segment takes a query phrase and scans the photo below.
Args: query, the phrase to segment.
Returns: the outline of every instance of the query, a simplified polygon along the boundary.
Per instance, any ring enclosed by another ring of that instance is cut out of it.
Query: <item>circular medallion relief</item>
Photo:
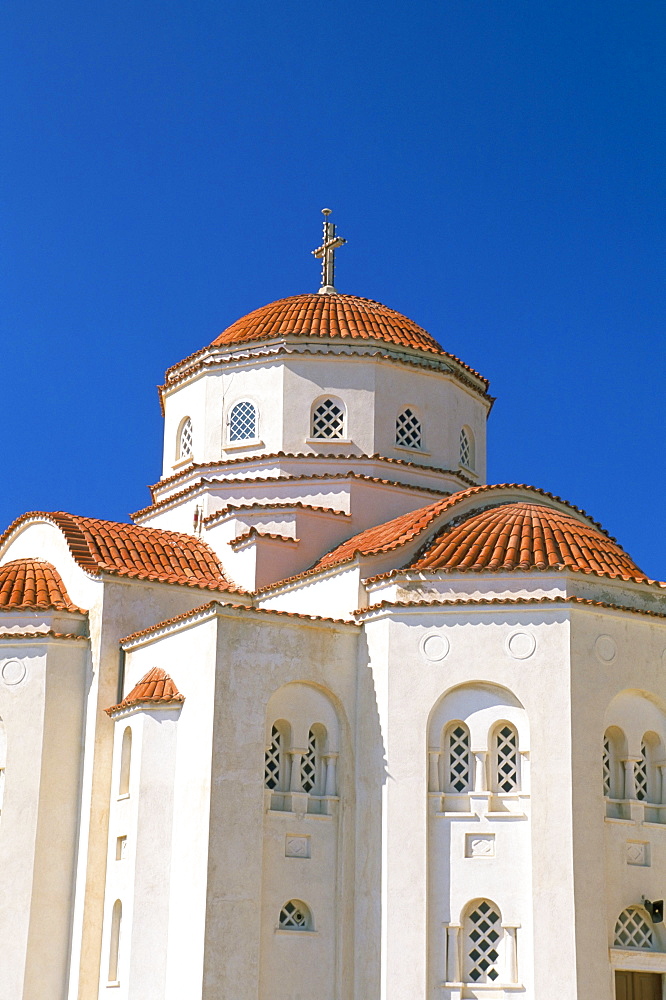
[[[438,633],[433,633],[424,637],[421,641],[420,645],[423,656],[430,661],[439,661],[446,657],[449,651],[450,645],[448,638]]]
[[[7,685],[15,685],[20,683],[24,678],[26,674],[26,669],[24,664],[18,660],[13,659],[5,662],[1,672],[3,682]]]
[[[595,651],[599,659],[605,663],[609,663],[614,660],[617,652],[615,640],[610,635],[599,635],[595,642]]]
[[[526,659],[532,655],[536,647],[536,639],[533,634],[526,632],[519,631],[511,634],[507,641],[507,649],[511,656],[518,659]]]

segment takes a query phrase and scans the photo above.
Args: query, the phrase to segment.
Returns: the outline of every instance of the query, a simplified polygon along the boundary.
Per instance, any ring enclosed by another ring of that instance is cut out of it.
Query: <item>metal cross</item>
[[[335,255],[335,250],[347,242],[345,238],[335,237],[336,227],[334,223],[328,221],[328,217],[331,213],[330,209],[326,208],[321,211],[324,216],[322,246],[312,251],[313,256],[322,260],[322,283],[319,294],[331,294],[336,292],[334,285]]]

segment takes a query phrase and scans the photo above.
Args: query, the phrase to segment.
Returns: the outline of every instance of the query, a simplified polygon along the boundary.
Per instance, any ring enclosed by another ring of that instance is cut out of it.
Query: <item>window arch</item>
[[[627,907],[619,916],[616,923],[614,933],[614,946],[625,949],[653,950],[655,946],[652,925],[647,914],[640,907]]]
[[[121,934],[122,914],[122,904],[120,900],[116,900],[113,906],[111,923],[108,982],[118,982],[118,977],[119,961]]]
[[[301,931],[314,929],[312,914],[307,904],[300,900],[292,899],[285,903],[281,909],[279,917],[279,929],[291,931]]]
[[[500,978],[500,948],[503,935],[501,916],[498,908],[489,899],[476,900],[469,908],[464,923],[464,981],[468,983],[481,984],[496,984]]]
[[[285,792],[289,789],[288,770],[288,752],[290,748],[290,725],[284,720],[278,720],[271,726],[271,738],[265,752],[264,781],[266,788],[274,792]]]
[[[191,418],[187,417],[181,423],[178,434],[177,453],[177,458],[180,460],[191,457],[193,448],[193,430]]]
[[[257,438],[257,411],[255,405],[246,399],[235,404],[230,411],[229,420],[229,442],[232,443],[247,440],[252,440]]]
[[[345,435],[345,410],[344,405],[341,401],[331,397],[326,397],[313,407],[311,426],[311,438],[316,439],[343,439]]]
[[[508,794],[518,791],[520,784],[519,766],[518,735],[514,726],[504,721],[498,725],[494,731],[492,744],[493,756],[494,791],[500,794]]]
[[[460,432],[459,443],[459,463],[466,468],[473,470],[475,461],[474,437],[472,431],[467,427],[463,427]]]
[[[626,742],[623,732],[616,725],[607,729],[604,735],[603,746],[603,786],[604,794],[607,799],[620,800],[624,798],[624,770],[622,761],[626,754]]]
[[[640,761],[635,764],[635,780],[636,798],[647,803],[658,804],[662,801],[661,779],[657,763],[663,757],[660,738],[655,732],[649,731],[642,736],[640,752]]]
[[[444,768],[443,783],[444,792],[450,794],[464,794],[471,791],[472,772],[469,728],[462,722],[456,721],[449,724],[445,729],[443,743],[443,764]]]
[[[400,446],[413,449],[422,449],[422,431],[421,422],[412,409],[408,407],[403,410],[398,416],[396,420],[396,426],[395,443]]]
[[[325,795],[324,755],[326,750],[326,730],[324,726],[316,723],[309,729],[307,750],[303,757],[301,763],[301,787],[303,791],[315,795]]]
[[[119,788],[118,792],[119,796],[124,796],[129,795],[130,787],[131,754],[132,750],[132,728],[128,726],[124,731],[122,739],[120,768],[119,781]]]

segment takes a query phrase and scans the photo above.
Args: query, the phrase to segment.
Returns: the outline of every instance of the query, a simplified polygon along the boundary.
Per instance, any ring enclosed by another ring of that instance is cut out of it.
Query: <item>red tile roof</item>
[[[471,570],[475,571],[567,569],[644,582],[648,579],[614,540],[579,517],[548,506],[521,501],[483,510],[466,517],[461,523],[444,527],[427,545],[420,555],[406,567],[413,570]]]
[[[284,337],[325,338],[387,342],[399,346],[428,352],[449,358],[474,375],[487,387],[488,381],[456,357],[443,350],[434,338],[410,319],[380,303],[352,295],[307,293],[286,298],[267,304],[242,317],[221,333],[209,346],[217,346],[269,340]]]
[[[517,484],[500,484],[470,488],[357,534],[326,554],[308,573],[317,572],[351,560],[355,555],[372,556],[393,550],[417,538],[441,515],[455,516],[455,509],[466,500],[477,497],[484,506],[462,516],[462,523],[444,526],[418,557],[402,569],[462,570],[467,569],[531,569],[568,568],[643,581],[648,579],[610,536],[582,511],[558,497],[536,488]],[[511,503],[510,491],[530,492],[536,501],[545,498],[567,507],[566,512],[523,498],[517,503]]]
[[[75,560],[84,570],[95,575],[104,572],[126,577],[165,583],[172,583],[219,591],[233,589],[224,576],[221,563],[211,548],[200,539],[190,535],[132,524],[107,521],[72,515],[64,512],[30,512],[17,519],[0,538],[0,544],[26,520],[48,520],[62,531]]]
[[[183,704],[185,697],[179,691],[172,679],[162,668],[154,667],[140,680],[122,702],[105,710],[108,715],[139,705],[174,704]]]
[[[0,566],[0,610],[45,610],[49,609],[72,612],[81,611],[71,601],[61,578],[55,567],[46,561],[25,558],[11,561]]]

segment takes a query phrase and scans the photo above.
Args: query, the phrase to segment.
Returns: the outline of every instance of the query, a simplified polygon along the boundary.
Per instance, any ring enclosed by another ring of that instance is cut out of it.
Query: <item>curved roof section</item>
[[[185,699],[169,675],[162,668],[154,667],[139,681],[122,702],[105,710],[110,715],[116,712],[142,705],[150,706],[171,704],[175,705],[182,704]]]
[[[9,610],[54,610],[72,612],[81,611],[71,601],[61,577],[56,568],[48,562],[36,559],[23,558],[8,562],[0,567],[0,611]]]
[[[521,501],[490,508],[473,514],[458,524],[445,526],[406,568],[414,570],[443,571],[497,571],[566,569],[647,583],[647,578],[628,555],[612,538],[574,514],[555,509],[549,506]]]
[[[395,346],[428,352],[453,360],[488,386],[488,381],[458,358],[442,349],[438,342],[426,331],[404,315],[376,301],[352,295],[308,293],[281,299],[263,306],[239,319],[225,330],[212,342],[211,347],[241,344],[256,341],[265,341],[285,337],[374,341],[384,342]]]
[[[422,535],[426,540],[418,555],[402,566],[402,570],[462,571],[467,570],[568,569],[645,582],[649,580],[618,543],[584,512],[546,491],[520,484],[499,484],[475,487],[455,493],[434,503],[364,531],[343,542],[317,562],[310,572],[319,572],[351,560],[357,555],[368,557],[380,555],[416,541]]]
[[[164,583],[172,583],[219,591],[234,589],[225,578],[221,563],[211,548],[200,539],[186,534],[132,524],[108,521],[72,515],[64,512],[30,512],[17,519],[0,538],[0,546],[21,524],[31,520],[48,520],[62,531],[72,555],[81,568],[94,575],[104,572],[126,577]]]

